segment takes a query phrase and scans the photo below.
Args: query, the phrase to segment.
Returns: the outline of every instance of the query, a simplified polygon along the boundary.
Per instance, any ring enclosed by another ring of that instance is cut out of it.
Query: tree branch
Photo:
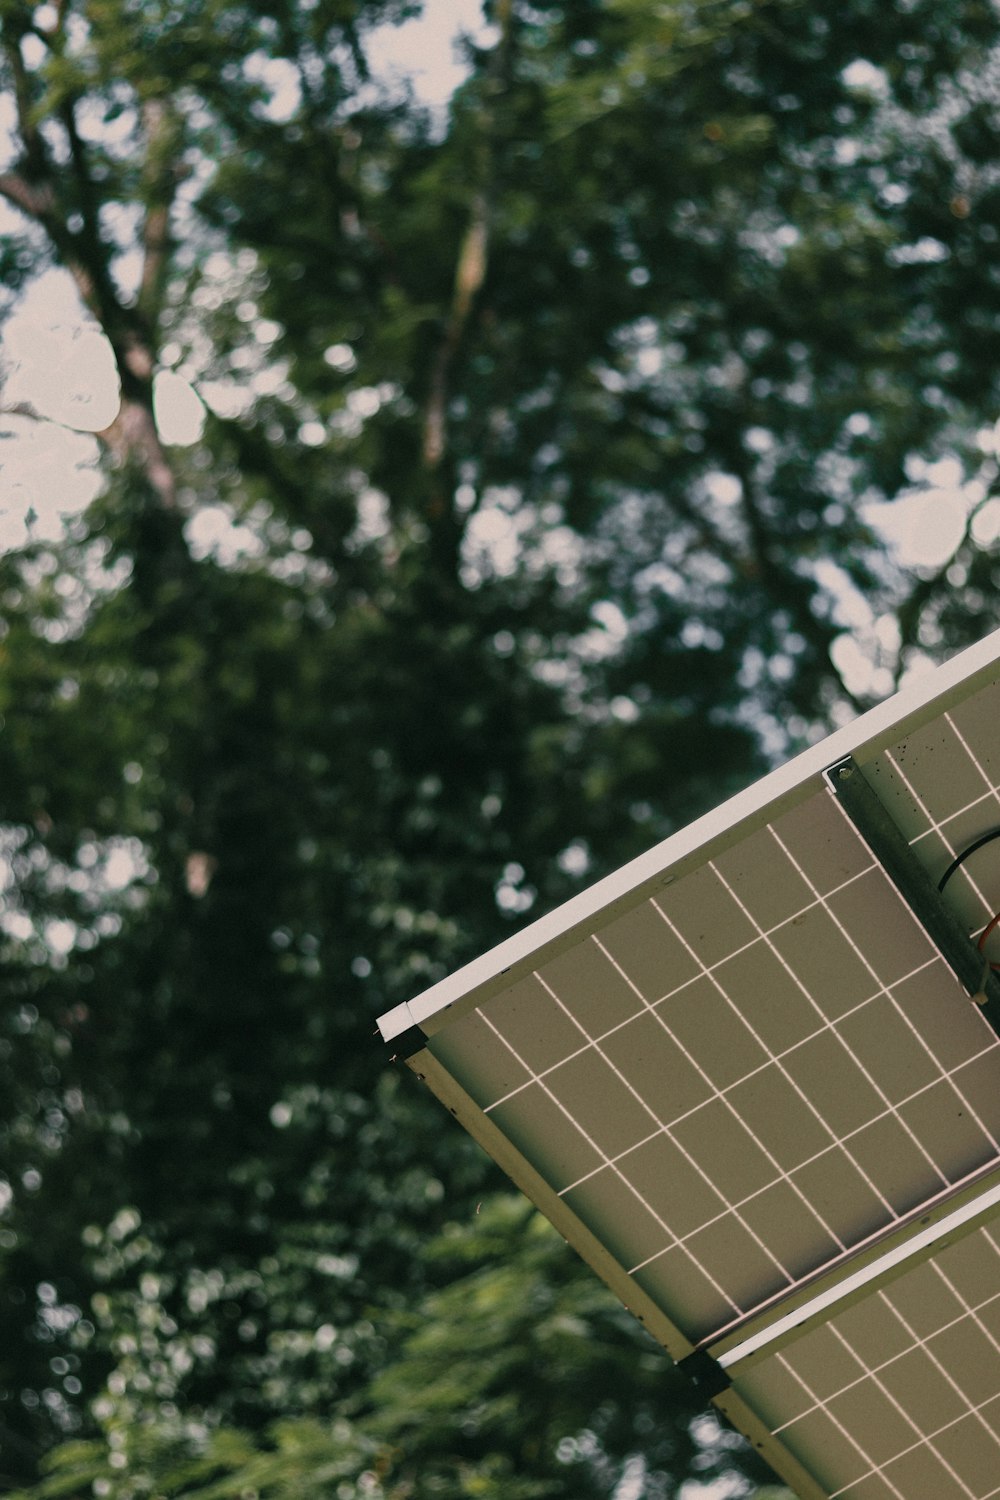
[[[173,469],[156,427],[151,406],[144,402],[123,397],[119,412],[113,423],[95,434],[100,443],[116,457],[121,465],[138,464],[164,510],[174,510],[177,505],[177,486]]]
[[[170,216],[181,175],[173,152],[174,122],[166,104],[160,99],[148,99],[141,105],[141,115],[146,141],[145,197],[146,209],[140,234],[142,249],[142,265],[137,303],[138,310],[151,331],[158,325],[169,260],[170,246]]]
[[[55,207],[55,199],[51,187],[46,183],[32,183],[18,173],[10,171],[0,172],[0,195],[31,218],[48,228],[48,219]]]
[[[19,38],[15,38],[13,42],[4,44],[4,50],[14,82],[14,98],[19,132],[24,146],[25,162],[30,177],[39,179],[47,173],[49,166],[43,138],[33,115],[33,106],[31,77],[25,66],[19,44]]]
[[[9,171],[0,173],[0,195],[44,228],[61,262],[73,279],[84,305],[99,316],[100,312],[97,284],[78,252],[76,238],[60,219],[58,202],[52,185],[49,181],[32,182],[18,172]]]
[[[460,248],[451,306],[443,337],[432,365],[424,426],[422,457],[425,467],[432,473],[439,467],[446,448],[446,412],[450,372],[464,334],[475,297],[484,282],[488,260],[488,236],[487,205],[484,195],[478,194],[474,203],[472,217]]]
[[[502,93],[509,68],[512,41],[513,15],[511,0],[500,0],[495,11],[502,35],[493,52],[487,84],[491,98],[484,112],[482,184],[473,201],[471,217],[460,247],[451,302],[443,334],[432,365],[425,413],[422,452],[425,469],[433,476],[439,469],[447,449],[447,405],[452,367],[466,332],[475,300],[484,282],[488,265],[490,210],[495,164],[495,139],[494,100]],[[442,506],[446,503],[444,496],[436,496],[433,503]]]

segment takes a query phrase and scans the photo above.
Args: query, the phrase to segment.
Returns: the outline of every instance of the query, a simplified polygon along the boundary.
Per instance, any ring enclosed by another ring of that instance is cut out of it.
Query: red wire
[[[1000,911],[991,918],[991,919],[984,929],[980,936],[977,946],[980,952],[983,952],[985,944],[990,935],[1000,924]],[[1000,972],[1000,963],[990,962],[990,968],[995,972]]]

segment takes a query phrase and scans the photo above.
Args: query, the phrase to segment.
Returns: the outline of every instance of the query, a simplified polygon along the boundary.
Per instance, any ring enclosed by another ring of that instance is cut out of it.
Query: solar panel
[[[430,990],[380,1019],[382,1034],[590,1262],[692,1378],[806,1500],[843,1495],[861,1500],[1000,1496],[1000,1440],[1000,991],[977,944],[1000,903],[1000,748],[1000,631]]]
[[[884,1285],[878,1285],[740,1373],[739,1392],[764,1422],[770,1434],[816,1478],[819,1494],[871,1500],[982,1500],[1000,1491],[1000,1221],[995,1217]]]

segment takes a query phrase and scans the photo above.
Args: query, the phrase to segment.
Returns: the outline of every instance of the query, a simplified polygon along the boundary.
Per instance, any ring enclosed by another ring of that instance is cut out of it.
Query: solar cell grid
[[[1000,825],[1000,753],[997,748],[998,703],[993,684],[882,752],[867,772],[880,797],[934,879],[938,880],[954,857],[987,830]],[[949,886],[948,899],[972,932],[978,932],[1000,906],[1000,845],[986,847],[958,871]]]
[[[709,862],[557,956],[441,1033],[430,1045],[583,1222],[605,1238],[624,1267],[694,1339],[713,1334],[1000,1156],[1000,1094],[978,1086],[973,1064],[1000,1043],[971,1009],[923,931],[831,794],[824,790],[753,835],[751,860],[744,845]],[[864,948],[854,935],[876,903],[881,917]],[[944,1061],[937,1042],[948,1031],[955,1061]],[[921,986],[931,981],[934,998],[921,1004]],[[500,1054],[503,1065],[483,1068],[482,1058]],[[682,1290],[670,1285],[683,1261]],[[950,1009],[962,1015],[952,1036]]]
[[[1000,1492],[1000,1244],[995,1224],[975,1231],[744,1373],[738,1383],[775,1434],[820,1478],[831,1499],[888,1496],[900,1500],[987,1500]]]

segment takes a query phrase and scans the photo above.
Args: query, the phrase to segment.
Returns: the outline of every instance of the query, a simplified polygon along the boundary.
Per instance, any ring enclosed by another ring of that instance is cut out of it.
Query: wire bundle
[[[958,854],[943,874],[938,884],[938,891],[942,892],[950,879],[972,854],[988,843],[1000,837],[1000,826],[982,835]],[[986,942],[991,934],[1000,924],[1000,911],[998,911],[985,926],[977,942],[978,951],[984,952]],[[1000,972],[1000,963],[990,962],[989,967],[995,972]]]

